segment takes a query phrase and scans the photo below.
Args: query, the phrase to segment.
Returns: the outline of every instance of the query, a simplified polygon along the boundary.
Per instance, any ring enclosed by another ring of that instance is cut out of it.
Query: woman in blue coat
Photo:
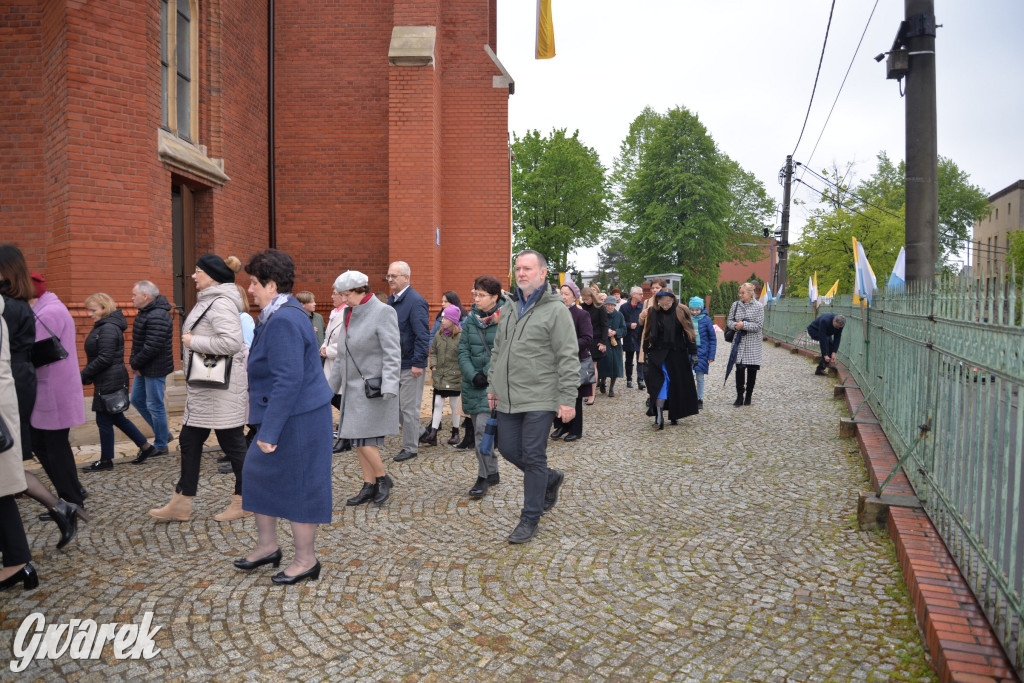
[[[278,567],[283,557],[276,535],[278,517],[290,520],[296,552],[291,565],[271,578],[275,584],[294,584],[304,579],[317,580],[322,569],[313,549],[317,524],[330,523],[332,511],[331,478],[332,440],[331,393],[322,369],[317,341],[307,313],[291,293],[294,277],[294,264],[290,256],[273,248],[254,255],[244,269],[250,276],[249,292],[261,309],[248,360],[249,422],[257,426],[257,433],[245,456],[242,499],[244,509],[255,513],[258,536],[256,549],[234,563],[238,569],[251,570],[268,563]]]
[[[699,297],[692,297],[689,301],[689,309],[698,332],[698,344],[697,361],[694,367],[698,401],[698,410],[702,410],[705,381],[705,377],[709,370],[709,365],[716,359],[717,339],[713,324],[705,308],[703,299]]]

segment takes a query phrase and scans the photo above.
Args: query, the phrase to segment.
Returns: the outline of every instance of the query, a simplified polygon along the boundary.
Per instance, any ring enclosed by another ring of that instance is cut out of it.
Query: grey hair
[[[631,296],[636,293],[643,293],[643,289],[641,287],[637,286],[632,286],[629,291],[630,295]]]
[[[135,287],[142,293],[149,297],[154,298],[160,294],[159,288],[152,282],[147,280],[143,280],[135,283]]]
[[[839,314],[834,317],[833,320],[834,326],[841,329],[841,328],[845,327],[846,321],[846,316]]]
[[[531,249],[524,249],[515,256],[517,261],[521,256],[529,254],[535,255],[538,261],[540,269],[548,269],[548,264],[547,259],[539,252],[535,250]]]
[[[748,290],[755,294],[757,293],[757,285],[753,282],[744,282],[740,287]]]
[[[400,270],[402,275],[404,275],[407,277],[411,277],[411,269],[408,263],[403,261],[395,261],[390,264],[392,266],[397,266]]]

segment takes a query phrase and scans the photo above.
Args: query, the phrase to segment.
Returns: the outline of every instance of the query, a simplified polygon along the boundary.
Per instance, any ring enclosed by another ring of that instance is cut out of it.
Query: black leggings
[[[210,428],[183,426],[178,438],[181,455],[181,475],[175,491],[186,496],[195,496],[197,492],[203,446],[210,433]],[[214,430],[219,444],[230,462],[235,478],[234,495],[242,495],[242,469],[247,448],[244,433],[244,425],[233,428]]]
[[[567,434],[571,434],[577,436],[582,436],[583,416],[583,397],[578,394],[575,405],[575,416],[570,422],[566,423],[556,420],[560,426],[565,427]]]
[[[747,396],[752,395],[756,381],[756,376],[760,366],[754,365],[736,365],[735,370],[735,375],[736,389],[738,394],[743,394],[745,389]]]
[[[77,469],[72,449],[69,443],[69,429],[49,430],[37,429],[33,427],[31,431],[32,449],[54,487],[58,496],[66,501],[81,506],[85,503],[81,495],[81,486],[77,473]]]

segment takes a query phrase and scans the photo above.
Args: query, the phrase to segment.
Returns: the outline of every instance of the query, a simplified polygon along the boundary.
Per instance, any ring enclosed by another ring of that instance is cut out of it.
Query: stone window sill
[[[205,146],[190,143],[161,128],[158,132],[158,156],[159,160],[177,168],[204,179],[217,186],[221,186],[231,179],[224,173],[224,159],[212,159],[207,156]]]

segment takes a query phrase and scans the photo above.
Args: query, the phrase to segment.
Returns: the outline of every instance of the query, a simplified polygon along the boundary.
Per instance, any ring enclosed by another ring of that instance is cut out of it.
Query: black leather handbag
[[[68,353],[61,343],[59,338],[36,316],[36,322],[42,325],[50,335],[48,338],[34,341],[31,351],[31,361],[34,367],[39,368],[67,358]]]

